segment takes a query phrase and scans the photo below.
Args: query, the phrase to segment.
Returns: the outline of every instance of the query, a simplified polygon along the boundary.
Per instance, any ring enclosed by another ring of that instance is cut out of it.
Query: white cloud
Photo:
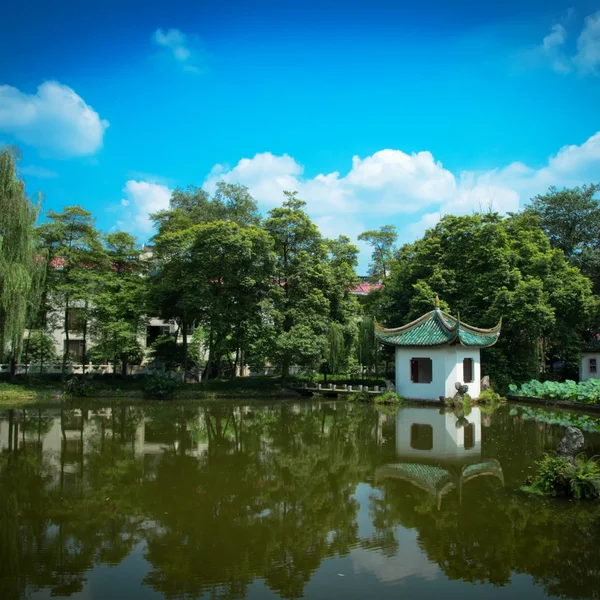
[[[36,178],[56,178],[59,176],[56,172],[46,168],[33,165],[22,167],[19,170],[22,175],[24,175]]]
[[[191,38],[178,29],[174,29],[164,30],[159,28],[153,34],[152,39],[155,44],[169,52],[174,60],[182,65],[183,70],[188,72],[199,73],[202,71],[202,67],[198,50],[192,47],[199,44],[197,38]]]
[[[594,14],[587,16],[584,23],[584,27],[577,41],[577,53],[573,60],[582,72],[588,72],[597,73],[600,67],[600,10]]]
[[[561,46],[565,42],[567,35],[566,31],[563,25],[559,24],[555,24],[552,28],[551,33],[544,37],[543,42],[543,46],[546,51],[550,51],[556,48]]]
[[[167,186],[146,181],[128,180],[123,188],[126,198],[121,199],[121,205],[130,209],[126,215],[125,221],[127,229],[138,233],[147,235],[151,233],[153,224],[148,215],[168,208],[172,191]]]
[[[353,237],[366,227],[363,222],[375,216],[381,223],[392,221],[394,216],[404,215],[402,222],[410,221],[409,213],[421,216],[403,229],[404,236],[413,239],[435,224],[443,214],[469,214],[474,211],[492,209],[501,213],[516,211],[534,195],[545,192],[551,185],[572,187],[597,180],[600,167],[600,131],[581,144],[565,146],[549,158],[545,166],[535,169],[519,162],[485,172],[464,171],[456,175],[447,169],[427,151],[410,154],[397,150],[385,149],[365,158],[353,157],[351,169],[344,175],[336,172],[305,178],[303,166],[287,154],[277,156],[267,152],[243,159],[231,168],[216,164],[206,179],[204,188],[212,192],[219,180],[246,185],[252,195],[265,210],[281,204],[284,190],[298,191],[299,197],[306,201],[308,211],[328,237],[344,233]]]
[[[207,177],[203,187],[213,193],[219,180],[246,185],[264,211],[280,205],[284,198],[283,190],[298,191],[299,197],[306,201],[308,211],[326,237],[344,234],[355,240],[360,232],[387,223],[396,224],[402,242],[414,240],[446,214],[462,215],[490,208],[501,213],[516,211],[537,194],[546,192],[549,186],[571,187],[597,181],[600,170],[600,131],[580,145],[566,145],[550,156],[542,168],[533,168],[521,162],[514,162],[499,168],[483,172],[464,171],[454,174],[429,152],[408,153],[390,149],[382,150],[364,158],[354,156],[345,175],[338,172],[307,177],[303,166],[288,154],[278,156],[268,152],[242,159],[234,166],[215,165]],[[153,228],[148,214],[168,207],[171,189],[162,183],[146,180],[130,179],[125,185],[121,211],[125,213],[123,220],[138,234],[149,234]],[[363,269],[369,252],[364,244],[360,244]]]
[[[47,81],[39,86],[36,94],[28,94],[8,85],[0,85],[0,131],[13,136],[20,142],[64,156],[81,156],[93,154],[102,147],[104,133],[109,124],[71,88],[56,81]]]
[[[550,33],[544,37],[541,45],[537,51],[550,65],[557,72],[565,74],[577,69],[582,74],[590,74],[597,73],[600,69],[600,11],[586,17],[582,28],[577,39],[576,52],[569,56],[565,49],[567,37],[567,29],[561,24],[553,25]],[[569,13],[566,20],[570,20],[573,13]]]

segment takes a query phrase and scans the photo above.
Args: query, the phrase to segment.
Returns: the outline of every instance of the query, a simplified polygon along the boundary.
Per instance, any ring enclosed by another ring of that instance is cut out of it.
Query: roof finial
[[[439,309],[440,307],[440,300],[438,295],[436,295],[435,301],[434,305],[436,309]]]

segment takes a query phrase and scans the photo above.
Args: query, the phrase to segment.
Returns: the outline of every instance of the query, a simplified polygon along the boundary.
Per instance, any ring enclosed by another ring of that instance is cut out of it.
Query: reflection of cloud
[[[436,563],[431,563],[418,545],[416,531],[399,528],[395,533],[399,543],[398,553],[393,557],[387,557],[377,551],[372,551],[360,548],[353,550],[350,555],[355,575],[365,572],[374,574],[378,580],[384,583],[398,581],[413,576],[429,581],[436,579],[440,572],[439,568]]]
[[[350,555],[355,575],[364,572],[374,574],[379,581],[386,582],[398,581],[411,576],[416,576],[428,581],[436,578],[440,572],[437,564],[431,563],[418,545],[416,531],[399,527],[394,530],[394,536],[398,542],[399,548],[395,556],[389,557],[382,554],[381,549],[368,550],[363,548],[356,548],[351,551]],[[358,536],[364,540],[374,536],[376,532],[370,512],[371,499],[382,496],[380,490],[366,483],[362,483],[357,486],[353,497],[359,504],[356,517],[358,526]]]

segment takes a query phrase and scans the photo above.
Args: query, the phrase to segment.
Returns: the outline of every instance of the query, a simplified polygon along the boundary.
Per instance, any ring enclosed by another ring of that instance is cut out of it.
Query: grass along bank
[[[67,398],[112,398],[145,399],[160,398],[189,399],[246,398],[296,398],[300,395],[291,388],[296,383],[293,379],[283,382],[280,377],[269,376],[211,380],[205,383],[180,383],[174,380],[174,385],[169,385],[168,378],[155,378],[151,376],[129,377],[92,377],[70,376],[64,381],[59,377],[32,377],[18,376],[12,381],[0,382],[0,407],[10,407],[36,403],[45,403]]]
[[[37,395],[35,392],[20,385],[17,385],[5,383],[0,383],[0,408],[10,408],[35,403]]]

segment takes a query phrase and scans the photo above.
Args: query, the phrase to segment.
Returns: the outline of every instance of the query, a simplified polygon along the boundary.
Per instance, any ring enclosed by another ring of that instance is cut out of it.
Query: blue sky
[[[123,227],[145,240],[152,234],[147,214],[166,205],[172,187],[192,184],[212,189],[219,179],[247,184],[264,211],[280,203],[283,189],[297,189],[326,236],[344,233],[354,237],[363,230],[392,222],[399,228],[401,241],[412,241],[445,213],[464,214],[491,204],[498,211],[514,210],[550,185],[567,186],[600,181],[600,2],[420,2],[413,5],[375,0],[359,2],[154,2],[4,0],[0,32],[0,142],[18,143],[23,152],[21,168],[30,195],[43,190],[46,209],[60,210],[66,204],[80,204],[93,211],[102,230]],[[360,270],[366,270],[367,256],[363,251]]]

